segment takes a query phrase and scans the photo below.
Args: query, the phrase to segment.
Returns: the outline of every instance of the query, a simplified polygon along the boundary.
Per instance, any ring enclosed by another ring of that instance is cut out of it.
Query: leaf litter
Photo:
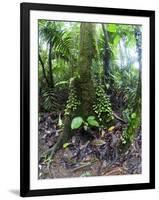
[[[48,170],[47,163],[49,161],[47,157],[39,160],[39,165],[38,169],[39,175],[39,179],[59,178],[70,177],[77,177],[100,176],[120,175],[133,174],[138,174],[142,173],[141,160],[141,133],[139,129],[138,133],[134,141],[126,152],[120,154],[119,149],[119,145],[121,140],[123,124],[118,122],[115,125],[107,129],[105,128],[100,130],[96,129],[90,130],[87,134],[77,129],[73,137],[66,143],[63,146],[55,155],[53,160],[51,160],[50,170]],[[39,121],[38,149],[40,159],[42,153],[49,149],[56,143],[59,136],[62,130],[58,125],[59,117],[58,113],[46,113],[40,114]]]

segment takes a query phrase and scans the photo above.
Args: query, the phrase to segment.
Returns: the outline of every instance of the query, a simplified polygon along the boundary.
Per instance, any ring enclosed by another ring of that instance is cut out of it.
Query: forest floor
[[[122,153],[119,153],[119,144],[121,140],[122,130],[125,125],[119,122],[115,123],[112,129],[93,129],[88,133],[84,133],[79,130],[76,130],[74,135],[55,155],[53,160],[50,165],[48,170],[48,162],[47,158],[39,159],[39,175],[39,179],[57,178],[72,177],[102,176],[115,175],[138,174],[142,173],[141,172],[141,131],[139,131],[134,140],[134,141],[126,152]],[[58,120],[58,113],[44,113],[40,114],[39,121],[39,134],[38,138],[39,158],[40,158],[43,153],[50,148],[55,144],[62,130],[57,126]]]

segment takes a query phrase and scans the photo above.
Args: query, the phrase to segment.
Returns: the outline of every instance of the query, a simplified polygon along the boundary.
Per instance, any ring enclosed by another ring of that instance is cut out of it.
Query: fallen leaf
[[[122,168],[118,167],[116,167],[111,170],[102,174],[103,175],[107,176],[114,175],[122,175],[123,173],[123,172]]]
[[[111,126],[108,130],[110,132],[114,130],[115,126]]]
[[[93,144],[91,145],[100,146],[106,143],[104,140],[96,139],[91,142]]]
[[[64,143],[63,146],[64,149],[68,147],[71,143]]]

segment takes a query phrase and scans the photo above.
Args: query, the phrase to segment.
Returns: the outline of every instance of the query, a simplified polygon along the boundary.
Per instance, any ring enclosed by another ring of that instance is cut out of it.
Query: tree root
[[[62,139],[63,135],[64,134],[61,134],[58,139],[58,140],[55,145],[44,152],[40,157],[39,162],[43,157],[48,156],[52,159],[57,151],[62,145],[61,145],[63,138]]]
[[[75,172],[75,171],[83,169],[83,168],[91,166],[93,164],[98,161],[96,158],[95,160],[91,162],[83,163],[79,166],[71,170],[71,172]]]
[[[55,145],[49,149],[44,152],[40,157],[40,160],[47,155],[48,155],[52,160],[54,156],[58,149],[59,150],[62,146],[63,144],[67,142],[72,135],[70,124],[71,124],[71,118],[70,116],[66,116],[65,120],[64,121],[64,126],[63,133],[61,133]]]

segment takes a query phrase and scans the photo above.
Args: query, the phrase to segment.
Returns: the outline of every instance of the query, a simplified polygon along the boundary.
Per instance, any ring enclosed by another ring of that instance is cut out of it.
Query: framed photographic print
[[[137,10],[110,8],[39,4],[28,3],[21,3],[21,10],[21,169],[20,192],[21,196],[51,195],[60,194],[83,193],[128,190],[149,189],[155,188],[155,12],[147,10]]]

